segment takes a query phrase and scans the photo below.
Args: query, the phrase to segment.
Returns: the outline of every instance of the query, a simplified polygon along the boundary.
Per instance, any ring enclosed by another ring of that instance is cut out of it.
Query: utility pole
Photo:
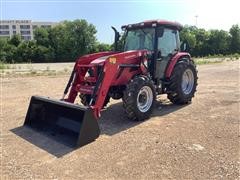
[[[197,28],[198,22],[197,23],[198,15],[196,15],[195,18],[195,25]]]

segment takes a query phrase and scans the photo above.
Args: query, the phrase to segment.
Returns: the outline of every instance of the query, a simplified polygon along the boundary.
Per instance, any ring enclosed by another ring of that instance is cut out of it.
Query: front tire
[[[79,96],[82,104],[85,106],[88,106],[89,104],[91,99],[91,95],[89,94],[80,94]]]
[[[195,64],[191,61],[180,60],[175,66],[171,76],[170,78],[170,82],[167,91],[167,96],[170,101],[175,104],[185,104],[191,102],[192,98],[193,98],[196,91],[197,81],[197,72]]]
[[[149,118],[153,110],[155,102],[156,96],[155,88],[151,79],[145,76],[138,76],[134,78],[133,78],[127,86],[123,96],[123,105],[128,118],[132,120],[139,121],[141,121]]]
[[[89,106],[89,104],[91,100],[91,95],[89,94],[80,94],[79,96],[82,104],[85,106]],[[105,99],[103,107],[106,107],[110,100],[110,97],[108,96],[106,96],[106,99]],[[92,103],[95,104],[95,103],[96,102]]]

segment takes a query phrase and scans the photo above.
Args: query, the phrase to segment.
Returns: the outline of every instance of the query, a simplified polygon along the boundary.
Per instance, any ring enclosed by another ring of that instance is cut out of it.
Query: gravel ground
[[[30,129],[21,127],[23,123],[31,95],[42,95],[56,98],[60,98],[68,79],[67,75],[54,76],[6,77],[2,78],[1,105],[1,160],[1,179],[120,179],[238,179],[240,174],[240,155],[239,112],[240,90],[239,86],[240,80],[240,61],[216,64],[198,66],[199,74],[199,81],[198,90],[195,97],[190,105],[178,106],[173,105],[163,96],[158,97],[158,103],[152,116],[149,120],[142,122],[132,122],[127,120],[123,110],[121,101],[112,101],[103,113],[99,122],[101,130],[101,135],[95,142],[78,149],[72,149],[56,142],[39,133],[35,133]]]

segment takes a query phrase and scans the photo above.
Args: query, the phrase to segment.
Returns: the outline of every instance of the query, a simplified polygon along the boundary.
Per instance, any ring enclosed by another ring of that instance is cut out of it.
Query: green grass
[[[224,61],[224,59],[218,60],[204,59],[199,59],[195,60],[195,63],[198,65],[211,64],[220,63]]]
[[[31,69],[30,72],[31,75],[36,75],[37,73],[37,71]]]
[[[9,69],[9,65],[5,64],[4,62],[0,61],[0,68],[1,70],[8,69]]]
[[[212,64],[221,63],[225,61],[233,61],[240,60],[239,54],[235,54],[226,56],[218,57],[212,57],[214,56],[209,57],[195,58],[197,57],[193,58],[196,64],[199,65],[208,64]]]

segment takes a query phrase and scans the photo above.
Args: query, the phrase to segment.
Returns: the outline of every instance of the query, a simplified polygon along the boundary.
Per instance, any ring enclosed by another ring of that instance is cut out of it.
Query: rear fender
[[[166,78],[170,78],[170,77],[175,66],[178,61],[184,57],[189,58],[187,59],[191,59],[191,57],[189,53],[183,52],[178,52],[177,54],[173,56],[169,63],[167,68],[165,72],[165,76]]]

